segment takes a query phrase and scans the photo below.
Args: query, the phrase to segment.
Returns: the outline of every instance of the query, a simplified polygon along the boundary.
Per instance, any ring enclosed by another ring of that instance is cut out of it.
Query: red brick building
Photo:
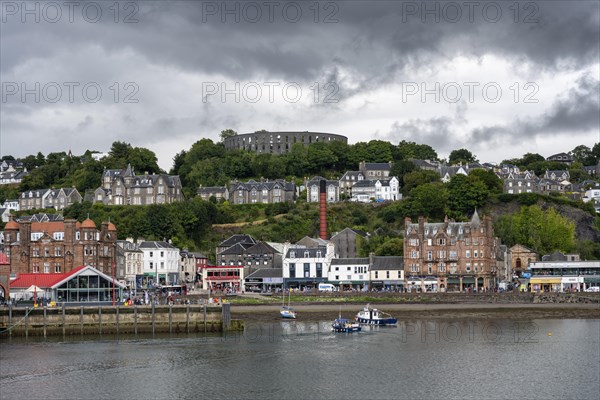
[[[404,262],[405,278],[409,289],[440,291],[454,291],[492,289],[496,284],[496,240],[493,229],[491,217],[487,216],[481,221],[476,211],[470,222],[459,222],[449,221],[447,217],[443,223],[427,223],[424,217],[419,217],[418,223],[412,223],[410,218],[405,218]]]
[[[11,276],[21,273],[68,273],[78,266],[84,265],[93,267],[110,276],[115,259],[117,232],[115,225],[109,222],[103,222],[99,230],[94,222],[89,218],[81,222],[71,219],[64,220],[60,217],[50,218],[23,218],[19,222],[9,221],[6,225],[4,231],[4,250],[9,260],[9,272]]]

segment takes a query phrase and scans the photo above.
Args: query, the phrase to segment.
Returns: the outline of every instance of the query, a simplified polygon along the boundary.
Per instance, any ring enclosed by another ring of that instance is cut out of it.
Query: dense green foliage
[[[564,252],[569,252],[574,251],[576,247],[575,238],[575,224],[566,218],[557,213],[555,209],[551,208],[545,211],[535,204],[531,206],[522,206],[519,212],[512,215],[501,216],[496,223],[496,234],[503,238],[503,242],[509,246],[519,243],[531,248],[540,254],[547,254],[553,251],[558,250]]]

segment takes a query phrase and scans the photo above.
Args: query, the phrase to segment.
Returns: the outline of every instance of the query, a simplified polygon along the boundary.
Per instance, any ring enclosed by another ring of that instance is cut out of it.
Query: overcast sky
[[[351,1],[347,2],[238,2],[154,1],[122,2],[1,2],[0,65],[2,88],[0,132],[0,155],[20,156],[69,150],[78,155],[87,149],[106,152],[115,140],[154,150],[163,169],[171,168],[173,155],[204,137],[218,142],[220,130],[231,128],[242,134],[260,130],[332,132],[347,136],[350,143],[380,138],[396,144],[403,139],[432,145],[443,158],[456,148],[467,147],[482,161],[497,162],[533,151],[547,156],[600,141],[600,9],[598,1],[474,2]]]

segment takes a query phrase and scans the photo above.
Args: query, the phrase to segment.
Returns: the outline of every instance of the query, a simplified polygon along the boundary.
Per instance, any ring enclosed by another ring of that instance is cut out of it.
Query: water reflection
[[[22,398],[205,398],[259,398],[264,399],[351,398],[596,398],[599,391],[600,320],[415,320],[401,321],[396,327],[367,326],[362,332],[349,334],[331,333],[330,322],[279,321],[271,324],[247,324],[245,332],[216,335],[193,334],[181,336],[158,335],[154,336],[77,338],[28,341],[17,339],[0,341],[0,385],[3,399]]]

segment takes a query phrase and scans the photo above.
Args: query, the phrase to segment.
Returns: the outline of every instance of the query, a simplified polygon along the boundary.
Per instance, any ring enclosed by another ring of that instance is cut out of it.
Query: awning
[[[600,283],[600,277],[584,277],[583,280],[584,283]]]
[[[475,278],[473,277],[463,277],[462,279],[462,283],[465,284],[474,284],[475,282]]]
[[[448,278],[447,280],[447,284],[459,284],[460,282],[461,281],[457,278]]]
[[[535,277],[530,279],[530,284],[560,284],[561,282],[561,278],[535,278]]]

